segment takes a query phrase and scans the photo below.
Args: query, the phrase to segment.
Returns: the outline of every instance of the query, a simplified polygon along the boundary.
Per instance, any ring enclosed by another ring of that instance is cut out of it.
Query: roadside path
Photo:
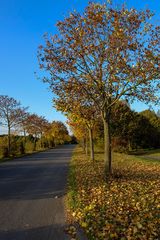
[[[63,240],[68,239],[64,232],[65,225],[64,206],[64,197],[66,190],[66,186],[69,163],[74,147],[74,145],[64,145],[48,151],[42,152],[21,158],[2,163],[0,165],[0,240]]]
[[[140,158],[146,159],[150,160],[157,161],[159,160],[160,162],[160,156],[144,155],[139,155]],[[136,154],[135,156],[137,156]]]

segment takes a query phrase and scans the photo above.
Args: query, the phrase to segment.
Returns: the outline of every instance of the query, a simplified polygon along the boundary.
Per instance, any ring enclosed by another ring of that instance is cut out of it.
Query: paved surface
[[[35,154],[22,158],[17,159],[0,164],[0,240],[63,240],[68,239],[64,232],[65,224],[64,209],[63,205],[68,171],[68,165],[74,145],[67,145],[65,146],[61,146],[48,151]]]
[[[150,155],[152,156],[149,155],[145,156],[149,159],[154,160],[160,160],[160,156],[154,156]]]
[[[160,156],[144,155],[140,156],[142,155],[139,155],[140,158],[149,159],[147,160],[151,160],[155,161],[153,160],[158,161],[159,160],[160,162]],[[136,154],[136,156],[137,156],[137,155]]]

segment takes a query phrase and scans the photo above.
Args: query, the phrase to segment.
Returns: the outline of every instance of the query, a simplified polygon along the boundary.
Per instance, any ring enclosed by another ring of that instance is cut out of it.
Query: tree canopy
[[[38,56],[41,68],[49,72],[49,77],[44,77],[43,81],[49,83],[51,89],[55,95],[54,101],[56,105],[62,98],[67,100],[69,98],[74,99],[76,96],[83,107],[84,96],[86,102],[92,103],[100,113],[104,123],[105,155],[106,171],[111,174],[111,145],[110,128],[111,108],[121,99],[126,99],[131,102],[137,99],[147,103],[151,102],[158,103],[159,99],[158,94],[160,87],[160,81],[159,83],[160,73],[158,64],[159,58],[159,39],[160,27],[150,23],[150,19],[154,14],[148,9],[143,11],[139,11],[135,9],[128,9],[123,6],[118,9],[114,8],[112,5],[95,3],[89,3],[82,15],[75,11],[63,20],[56,23],[60,34],[56,35],[46,36],[46,44],[40,47]]]

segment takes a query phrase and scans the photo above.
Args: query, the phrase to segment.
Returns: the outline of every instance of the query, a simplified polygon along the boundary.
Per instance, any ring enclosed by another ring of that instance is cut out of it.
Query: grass
[[[132,240],[158,240],[158,225],[159,221],[158,216],[159,198],[158,199],[160,180],[160,162],[153,161],[135,156],[115,153],[113,155],[113,176],[107,183],[104,175],[103,154],[100,150],[96,155],[96,160],[94,164],[87,159],[81,149],[78,147],[75,152],[72,159],[69,183],[68,204],[69,202],[70,212],[74,221],[78,222],[85,232],[88,238],[92,240],[105,240],[109,239]]]
[[[129,151],[129,154],[132,155],[156,155],[160,156],[160,149],[141,149],[137,150]]]
[[[154,152],[149,152],[148,156],[153,157],[159,157],[160,160],[160,150],[158,150]]]

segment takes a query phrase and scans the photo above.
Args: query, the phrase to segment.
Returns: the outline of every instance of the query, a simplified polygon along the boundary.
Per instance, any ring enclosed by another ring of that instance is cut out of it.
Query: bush
[[[33,142],[28,140],[25,144],[25,148],[26,152],[33,152],[34,150],[34,143]]]
[[[0,139],[0,154],[2,158],[7,157],[8,157],[8,143],[7,136],[1,136]]]
[[[8,157],[9,156],[8,149],[7,147],[3,146],[2,149],[2,158]]]
[[[24,143],[21,141],[19,144],[18,149],[19,147],[19,153],[21,154],[25,154],[25,150]]]
[[[124,153],[128,151],[128,142],[125,140],[119,137],[113,137],[112,140],[112,148],[114,152]]]

